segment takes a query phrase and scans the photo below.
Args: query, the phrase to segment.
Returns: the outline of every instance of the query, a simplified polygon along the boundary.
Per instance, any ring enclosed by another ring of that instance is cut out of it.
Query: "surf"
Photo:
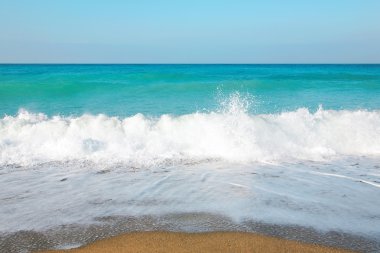
[[[176,116],[167,114],[156,117],[151,117],[140,113],[129,117],[118,117],[101,114],[96,115],[86,114],[77,117],[57,115],[50,117],[43,113],[33,113],[23,109],[13,116],[4,116],[0,121],[0,165],[18,164],[25,166],[33,164],[54,161],[82,160],[105,163],[121,163],[149,167],[167,162],[178,163],[185,161],[201,161],[209,159],[240,163],[261,162],[285,162],[303,160],[319,161],[349,156],[380,156],[380,110],[325,110],[321,107],[313,113],[308,108],[300,108],[296,110],[270,114],[249,114],[249,101],[238,94],[234,94],[222,102],[218,110],[207,112],[198,112]]]

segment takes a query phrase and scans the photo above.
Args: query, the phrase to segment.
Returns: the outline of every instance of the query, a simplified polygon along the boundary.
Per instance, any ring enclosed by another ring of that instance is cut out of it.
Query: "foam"
[[[380,111],[356,110],[326,110],[321,107],[314,113],[305,108],[276,114],[252,114],[249,109],[250,101],[235,93],[222,102],[219,110],[208,112],[197,112],[181,116],[167,115],[152,117],[140,114],[125,118],[86,114],[78,117],[52,116],[20,110],[18,114],[0,119],[0,184],[3,189],[0,193],[0,234],[24,230],[40,231],[67,224],[94,224],[99,217],[139,216],[148,215],[159,217],[175,213],[207,213],[225,216],[239,224],[249,221],[310,227],[323,231],[342,231],[373,238],[379,238],[379,197]]]
[[[207,159],[214,159],[232,162],[278,162],[296,160],[308,160],[319,161],[344,156],[365,156],[380,155],[380,111],[354,110],[325,110],[321,108],[315,112],[311,112],[306,108],[275,114],[256,115],[248,113],[246,101],[235,94],[228,101],[222,109],[214,112],[200,112],[179,116],[163,115],[159,117],[149,117],[139,114],[127,118],[111,117],[103,114],[95,115],[85,114],[78,117],[55,116],[49,117],[42,113],[32,113],[21,109],[17,116],[6,116],[0,119],[0,164],[14,164],[27,165],[50,161],[87,160],[95,162],[137,164],[141,166],[150,166],[166,162],[176,163],[185,160],[199,161]]]

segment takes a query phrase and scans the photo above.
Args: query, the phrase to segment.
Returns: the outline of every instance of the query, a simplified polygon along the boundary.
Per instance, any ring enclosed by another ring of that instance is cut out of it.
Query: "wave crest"
[[[338,156],[355,156],[380,155],[380,112],[360,110],[353,111],[343,110],[337,111],[320,109],[314,113],[303,107],[295,111],[273,114],[252,115],[240,107],[243,103],[234,101],[232,110],[206,113],[196,113],[180,116],[163,115],[157,118],[150,118],[140,114],[125,118],[111,117],[104,115],[84,115],[77,117],[47,116],[41,113],[35,114],[21,109],[17,116],[6,116],[0,120],[0,164],[19,164],[24,165],[48,161],[85,160],[110,163],[119,162],[149,166],[167,161],[219,159],[231,162],[256,162],[330,159]]]

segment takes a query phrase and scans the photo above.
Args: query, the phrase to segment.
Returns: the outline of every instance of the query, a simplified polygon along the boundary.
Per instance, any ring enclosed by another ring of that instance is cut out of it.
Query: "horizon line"
[[[47,63],[41,62],[42,63],[34,62],[9,62],[11,63],[4,62],[0,62],[0,65],[380,65],[380,62],[376,63],[368,63],[364,62],[352,63],[300,63],[106,63],[97,62],[95,63],[85,63],[87,62],[79,63],[57,62],[45,62]]]

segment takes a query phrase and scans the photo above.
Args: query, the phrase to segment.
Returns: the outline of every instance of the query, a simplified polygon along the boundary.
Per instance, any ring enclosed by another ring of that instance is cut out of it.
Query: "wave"
[[[133,164],[139,166],[151,166],[166,162],[197,161],[216,159],[231,162],[276,162],[298,160],[324,160],[344,156],[367,156],[380,155],[380,111],[354,110],[325,110],[321,108],[314,113],[305,108],[283,113],[254,115],[247,112],[247,103],[238,96],[232,96],[222,111],[203,113],[198,112],[180,116],[163,115],[155,118],[137,114],[127,118],[111,117],[103,114],[95,115],[84,114],[78,117],[53,116],[49,117],[42,113],[31,113],[25,110],[20,110],[17,116],[6,116],[0,120],[0,165],[16,164],[25,165],[52,161],[87,160],[97,162]]]

